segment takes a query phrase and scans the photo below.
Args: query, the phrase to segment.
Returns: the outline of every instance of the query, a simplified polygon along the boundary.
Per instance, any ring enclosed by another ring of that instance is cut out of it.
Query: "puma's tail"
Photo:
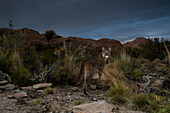
[[[81,82],[83,80],[84,72],[84,65],[82,63],[79,75],[75,83],[75,86],[78,86]]]

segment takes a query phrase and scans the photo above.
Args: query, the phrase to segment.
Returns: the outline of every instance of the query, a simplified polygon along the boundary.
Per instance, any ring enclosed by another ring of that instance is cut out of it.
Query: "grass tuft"
[[[75,102],[74,100],[74,105],[79,105],[83,103],[83,100],[76,100]]]

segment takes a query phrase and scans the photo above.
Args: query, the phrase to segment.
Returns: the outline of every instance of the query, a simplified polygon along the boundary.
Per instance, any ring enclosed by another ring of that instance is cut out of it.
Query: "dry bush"
[[[45,90],[47,94],[53,94],[54,92],[53,93],[53,88],[51,87],[47,87]]]
[[[122,53],[124,54],[120,56],[122,57],[119,57],[115,58],[114,62],[110,63],[106,65],[104,71],[105,73],[103,78],[101,79],[103,79],[103,83],[110,86],[112,85],[117,86],[118,82],[122,82],[127,83],[128,86],[133,87],[135,88],[134,84],[129,80],[126,78],[124,74],[132,69],[132,59],[129,55],[125,55],[125,53]]]
[[[107,92],[108,96],[110,96],[115,102],[122,103],[127,101],[129,96],[132,92],[133,91],[132,88],[135,92],[136,86],[136,85],[125,77],[124,73],[129,71],[132,67],[132,61],[131,57],[124,54],[120,57],[115,59],[114,62],[111,63],[106,65],[104,71],[105,73],[102,79],[103,79],[103,84],[110,86],[110,87]]]
[[[117,102],[118,103],[123,103],[127,101],[128,101],[129,96],[130,92],[130,90],[128,86],[123,82],[118,82],[116,83],[117,85],[116,86],[114,85],[111,86],[107,92],[107,95],[111,97],[113,101]]]
[[[170,53],[164,41],[164,46],[167,52],[168,56],[168,62],[170,65]]]
[[[119,66],[119,62],[117,61],[113,61],[115,62],[106,65],[104,70],[105,72],[105,74],[103,78],[102,77],[104,84],[111,86],[112,85],[117,86],[117,81],[127,81],[127,79],[124,75],[122,70],[121,70]]]
[[[142,93],[143,94],[139,94],[133,97],[132,102],[135,108],[137,109],[141,109],[141,108],[145,110],[146,110],[146,106],[148,103],[148,99],[146,94]]]

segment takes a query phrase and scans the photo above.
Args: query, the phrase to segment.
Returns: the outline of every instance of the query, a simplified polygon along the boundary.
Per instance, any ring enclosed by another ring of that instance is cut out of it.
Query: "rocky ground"
[[[83,95],[81,90],[80,89],[80,88],[69,86],[59,86],[53,87],[53,94],[47,94],[47,88],[45,87],[48,87],[52,85],[51,83],[40,84],[31,86],[18,88],[11,84],[7,84],[7,83],[1,81],[0,92],[0,107],[1,113],[96,113],[94,112],[99,113],[99,112],[104,113],[111,113],[116,112],[125,113],[139,113],[139,111],[132,111],[128,110],[123,107],[120,107],[116,105],[114,105],[110,103],[105,95],[105,91],[101,89],[91,90],[88,91],[88,96]]]

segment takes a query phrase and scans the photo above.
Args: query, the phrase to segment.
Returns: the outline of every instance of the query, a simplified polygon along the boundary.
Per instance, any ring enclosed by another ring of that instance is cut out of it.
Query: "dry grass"
[[[131,70],[132,68],[132,59],[128,54],[127,56],[124,52],[121,56],[122,57],[119,57],[115,58],[114,62],[110,63],[105,66],[104,72],[106,73],[103,78],[104,84],[111,86],[114,85],[114,86],[118,86],[118,84],[119,82],[130,83],[129,85],[131,86],[131,81],[130,81],[125,77],[124,73],[126,73],[123,71],[127,71],[127,72]]]
[[[53,93],[53,88],[49,87],[48,86],[45,90],[47,94],[53,94],[54,92]]]
[[[168,56],[168,62],[170,65],[170,53],[164,41],[164,46],[167,52]]]
[[[111,85],[118,86],[118,81],[127,81],[127,79],[124,75],[122,70],[121,70],[119,66],[119,62],[117,61],[113,61],[115,62],[106,65],[105,68],[105,73],[108,75],[104,75],[103,80],[105,84],[111,86]]]
[[[129,72],[128,71],[132,68],[132,61],[131,57],[125,54],[124,54],[120,57],[115,59],[114,62],[111,63],[106,65],[104,70],[105,74],[102,79],[103,79],[103,84],[106,85],[110,86],[109,90],[107,91],[107,95],[111,97],[115,102],[122,103],[128,101],[128,99],[132,92],[132,89],[136,89],[136,86],[129,80],[125,77],[124,72],[125,71]]]

